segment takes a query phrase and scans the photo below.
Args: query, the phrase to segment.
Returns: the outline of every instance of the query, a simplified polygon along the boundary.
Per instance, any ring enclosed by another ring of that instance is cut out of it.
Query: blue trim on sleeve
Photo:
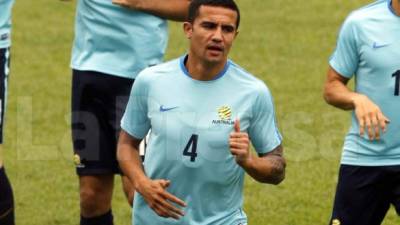
[[[186,75],[192,79],[192,77],[187,69],[185,65],[185,62],[188,56],[187,54],[180,58],[180,65],[181,69],[185,75]],[[215,78],[211,80],[216,80],[224,76],[226,73],[230,65],[231,64],[229,60],[228,60],[225,65],[222,71],[218,74],[217,74]]]

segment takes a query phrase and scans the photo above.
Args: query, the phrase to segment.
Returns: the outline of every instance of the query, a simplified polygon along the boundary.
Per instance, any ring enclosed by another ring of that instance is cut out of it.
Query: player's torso
[[[111,0],[79,0],[78,3],[76,17],[75,37],[72,61],[73,68],[83,70],[94,70],[115,75],[132,78],[136,77],[136,73],[150,65],[154,65],[160,63],[164,54],[167,42],[167,26],[166,21],[158,17],[112,4]]]
[[[381,108],[382,112],[390,119],[387,132],[383,134],[381,140],[372,142],[368,140],[367,136],[360,140],[358,136],[358,124],[353,114],[353,124],[352,129],[347,138],[350,139],[357,139],[357,142],[352,148],[356,150],[368,149],[367,155],[380,155],[390,160],[381,163],[387,163],[391,164],[400,159],[400,118],[397,113],[400,112],[400,59],[400,18],[391,12],[386,2],[384,2],[379,9],[374,10],[372,15],[363,21],[359,21],[357,32],[358,44],[358,52],[360,60],[356,74],[356,91],[366,95]],[[371,162],[372,164],[380,162]]]
[[[356,72],[357,91],[367,94],[379,101],[389,100],[390,101],[400,101],[400,99],[394,96],[399,96],[398,90],[398,86],[396,86],[396,77],[399,77],[400,69],[400,17],[393,15],[388,8],[386,9],[387,13],[383,13],[374,17],[366,19],[359,24],[357,32],[358,45],[360,60],[358,68]]]
[[[5,48],[10,46],[11,42],[10,37],[11,39],[11,14],[13,3],[14,5],[14,0],[0,0],[0,48]]]
[[[233,130],[233,125],[236,118],[240,119],[242,131],[247,129],[251,118],[252,108],[256,97],[251,90],[230,77],[235,76],[228,72],[217,80],[208,82],[194,81],[181,72],[170,77],[164,76],[156,81],[151,87],[148,105],[148,115],[151,121],[152,130],[144,164],[147,176],[171,180],[169,191],[188,203],[188,209],[194,212],[188,215],[192,221],[211,221],[215,218],[214,224],[218,224],[218,217],[227,220],[234,218],[245,218],[244,214],[240,216],[227,216],[231,214],[238,213],[242,203],[242,189],[244,172],[231,154],[228,143],[230,134]]]
[[[246,129],[248,125],[248,110],[247,105],[250,101],[254,101],[251,96],[241,95],[233,90],[228,90],[218,85],[205,85],[194,82],[189,86],[175,82],[174,86],[158,87],[163,90],[154,95],[150,96],[149,112],[148,115],[151,120],[152,134],[151,138],[156,139],[151,141],[160,145],[153,148],[158,151],[160,146],[166,150],[164,160],[168,160],[172,161],[171,167],[179,166],[201,170],[208,170],[212,167],[218,167],[224,163],[233,162],[232,156],[230,155],[228,143],[229,135],[233,130],[233,125],[236,118],[240,117],[242,129]],[[222,181],[218,177],[215,181]],[[207,178],[212,180],[212,176]],[[196,150],[196,153],[190,153]]]

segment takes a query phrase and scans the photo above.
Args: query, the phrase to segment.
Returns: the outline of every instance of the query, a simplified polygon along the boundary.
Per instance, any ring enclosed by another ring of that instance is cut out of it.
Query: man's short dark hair
[[[202,5],[209,6],[213,6],[227,8],[232,10],[236,12],[237,14],[236,29],[238,29],[240,22],[240,12],[238,7],[234,1],[235,0],[192,0],[190,4],[189,9],[188,22],[193,23],[195,19],[199,14],[199,10]]]

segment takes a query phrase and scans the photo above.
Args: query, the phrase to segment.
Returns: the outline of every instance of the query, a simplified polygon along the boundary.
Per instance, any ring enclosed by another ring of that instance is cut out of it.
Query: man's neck
[[[392,7],[395,13],[399,16],[400,16],[400,0],[392,0]]]
[[[186,61],[185,66],[193,79],[203,81],[207,81],[214,80],[224,69],[227,62],[216,64],[208,64],[202,63],[197,60],[189,55]]]

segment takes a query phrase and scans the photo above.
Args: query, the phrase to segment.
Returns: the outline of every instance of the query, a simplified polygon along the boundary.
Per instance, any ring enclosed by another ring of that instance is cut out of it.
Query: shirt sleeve
[[[149,83],[147,78],[145,74],[139,74],[134,83],[131,92],[128,103],[121,121],[121,128],[132,136],[139,139],[143,139],[149,131],[150,127],[150,121],[148,117],[148,95]]]
[[[354,19],[350,17],[346,19],[346,20],[342,26],[338,36],[337,44],[336,48],[329,61],[330,66],[337,72],[341,75],[347,78],[351,78],[358,69],[359,59],[359,48],[357,45],[357,32]]]
[[[249,136],[252,143],[256,151],[260,154],[266,153],[271,151],[281,144],[282,140],[282,137],[277,127],[273,102],[272,97],[267,87],[263,83],[261,88],[259,88],[258,95],[253,106],[252,111],[252,117],[250,121],[249,132]]]

